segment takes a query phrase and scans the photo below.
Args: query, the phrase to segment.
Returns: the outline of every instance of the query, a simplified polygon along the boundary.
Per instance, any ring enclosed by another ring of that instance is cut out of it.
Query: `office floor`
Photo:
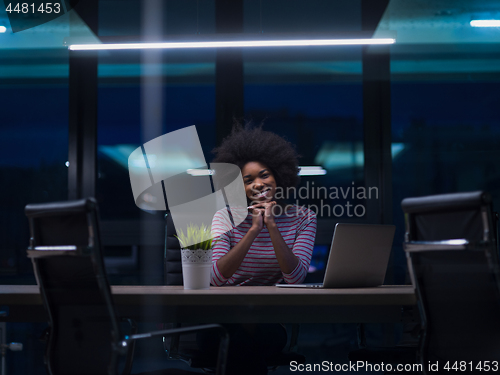
[[[355,324],[304,324],[300,326],[298,352],[306,356],[306,364],[321,364],[324,360],[335,364],[344,364],[349,363],[348,358],[348,352],[358,349],[357,342],[357,329]],[[161,350],[161,344],[150,347],[149,345],[139,348],[134,363],[134,372],[149,371],[160,368],[173,367],[193,371],[197,371],[190,368],[185,364],[179,361],[165,361],[164,353]],[[385,335],[387,327],[380,325],[371,325],[367,327],[367,338],[370,345],[384,345],[386,339]],[[300,371],[294,371],[288,366],[283,366],[269,373],[272,375],[281,375],[297,373]],[[377,372],[358,371],[358,374],[374,374]],[[349,372],[335,372],[335,374],[346,374]]]
[[[298,352],[305,355],[307,364],[319,364],[326,361],[336,364],[348,363],[348,352],[357,348],[356,324],[304,324],[300,326]],[[5,375],[27,374],[32,375],[46,375],[43,360],[44,344],[38,339],[47,325],[28,323],[11,323],[7,325],[8,342],[15,341],[22,342],[24,346],[23,352],[7,352],[7,370]],[[144,340],[137,346],[133,369],[133,373],[169,368],[178,368],[193,371],[188,365],[180,361],[167,360],[162,347],[161,338],[156,339]],[[387,338],[387,327],[380,325],[370,325],[367,330],[367,337],[370,345],[384,345]],[[280,375],[298,373],[285,366],[277,369],[269,374]],[[153,324],[141,324],[139,331],[155,330],[157,327]],[[359,374],[370,373],[376,373],[358,371]],[[334,372],[339,375],[345,372]]]

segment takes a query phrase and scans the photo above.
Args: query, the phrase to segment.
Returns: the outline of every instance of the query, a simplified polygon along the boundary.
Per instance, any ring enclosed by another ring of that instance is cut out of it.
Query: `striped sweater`
[[[211,283],[216,286],[229,285],[273,285],[283,280],[288,284],[301,283],[305,279],[311,260],[316,232],[316,216],[313,211],[304,207],[293,205],[285,214],[275,217],[275,221],[283,239],[299,260],[297,267],[289,274],[281,273],[268,230],[265,226],[255,239],[238,270],[228,279],[221,274],[217,266],[217,261],[239,242],[251,227],[252,223],[252,217],[249,213],[245,220],[235,228],[231,226],[226,210],[220,210],[214,216],[212,227],[214,237],[217,241],[213,248],[213,261],[211,279]]]

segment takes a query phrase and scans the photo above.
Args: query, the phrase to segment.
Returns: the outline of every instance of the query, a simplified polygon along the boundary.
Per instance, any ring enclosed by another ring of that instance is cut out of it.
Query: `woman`
[[[316,231],[316,217],[313,211],[296,205],[277,204],[277,198],[283,197],[283,193],[296,186],[299,181],[298,157],[291,144],[276,134],[258,128],[242,127],[238,125],[233,128],[231,135],[225,139],[220,147],[215,149],[216,157],[214,162],[237,164],[241,170],[247,199],[250,206],[248,216],[241,224],[226,233],[228,227],[227,218],[220,212],[215,215],[212,225],[212,229],[217,240],[213,250],[212,284],[217,286],[228,285],[273,285],[283,280],[288,283],[302,283],[310,266]]]
[[[291,144],[276,134],[247,126],[236,125],[230,136],[225,139],[220,147],[214,150],[216,156],[214,162],[234,164],[240,166],[249,207],[246,219],[236,227],[231,227],[228,219],[220,210],[214,217],[212,228],[217,241],[213,248],[212,284],[217,286],[230,285],[273,285],[282,281],[289,283],[301,283],[305,277],[311,261],[316,231],[316,216],[311,210],[293,205],[285,206],[279,199],[288,188],[295,188],[299,181],[298,157]],[[287,340],[286,330],[280,324],[226,324],[230,337],[230,344],[227,374],[249,374],[254,375],[267,373],[266,360],[280,353],[286,344]],[[216,347],[213,335],[201,333],[198,337],[200,348],[209,352]]]

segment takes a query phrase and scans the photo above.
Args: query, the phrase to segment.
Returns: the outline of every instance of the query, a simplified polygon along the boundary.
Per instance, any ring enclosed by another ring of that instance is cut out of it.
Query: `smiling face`
[[[276,192],[276,180],[270,169],[264,164],[257,162],[248,162],[241,170],[244,182],[245,190],[247,197],[250,201],[268,201],[272,200]]]

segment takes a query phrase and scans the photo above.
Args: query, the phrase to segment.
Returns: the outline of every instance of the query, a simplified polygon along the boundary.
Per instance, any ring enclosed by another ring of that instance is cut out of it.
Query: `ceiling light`
[[[5,26],[0,26],[0,33],[5,33],[7,29]]]
[[[192,176],[206,176],[213,175],[214,173],[214,171],[210,169],[187,169],[187,173]]]
[[[475,27],[500,27],[500,20],[491,19],[489,20],[474,20],[470,21],[470,26]]]
[[[300,169],[299,175],[302,176],[320,175],[324,175],[328,172],[320,166],[301,166]]]
[[[363,45],[380,45],[395,44],[395,38],[352,38],[350,39],[312,39],[256,40],[213,41],[185,42],[169,42],[147,43],[114,43],[92,44],[75,44],[69,45],[69,50],[117,50],[140,49],[178,49],[201,48],[228,48],[241,47],[245,48],[250,47],[278,47],[301,46],[330,46]]]

